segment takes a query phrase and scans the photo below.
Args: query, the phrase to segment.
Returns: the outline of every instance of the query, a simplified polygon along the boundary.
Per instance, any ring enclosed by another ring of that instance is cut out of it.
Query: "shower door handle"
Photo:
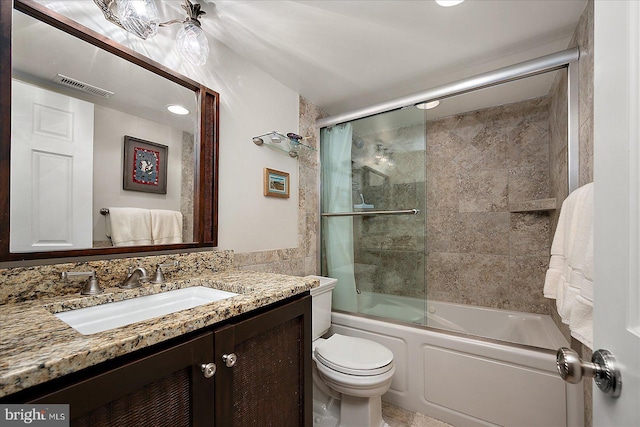
[[[321,213],[321,216],[326,217],[349,216],[366,216],[389,215],[418,215],[421,211],[418,209],[407,209],[403,210],[396,210],[374,211],[365,211],[345,212]]]
[[[561,347],[556,354],[556,361],[557,369],[561,378],[570,383],[575,384],[580,382],[583,377],[592,377],[600,390],[611,397],[617,397],[620,395],[622,386],[621,375],[614,356],[607,350],[596,350],[593,354],[591,362],[586,362],[581,360],[577,352],[565,347]]]

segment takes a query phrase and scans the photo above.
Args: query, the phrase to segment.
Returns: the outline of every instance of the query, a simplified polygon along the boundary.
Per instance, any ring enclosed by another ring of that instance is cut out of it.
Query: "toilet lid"
[[[353,375],[377,375],[388,371],[392,367],[393,353],[384,346],[372,341],[355,337],[350,337],[337,334],[335,334],[317,345],[315,349],[316,358],[324,365],[337,371]]]

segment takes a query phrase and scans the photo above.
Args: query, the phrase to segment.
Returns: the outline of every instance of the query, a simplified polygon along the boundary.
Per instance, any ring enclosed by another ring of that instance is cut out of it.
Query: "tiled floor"
[[[384,420],[388,423],[390,427],[455,427],[443,422],[426,416],[426,415],[418,413],[414,413],[390,404],[383,402],[382,405],[382,411]]]

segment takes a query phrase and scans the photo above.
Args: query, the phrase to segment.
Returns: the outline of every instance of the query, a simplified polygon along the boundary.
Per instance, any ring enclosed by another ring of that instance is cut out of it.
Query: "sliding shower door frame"
[[[567,68],[567,73],[568,145],[567,173],[568,177],[568,195],[579,187],[579,106],[578,102],[579,92],[579,72],[578,62],[580,58],[580,49],[575,47],[502,68],[485,73],[439,86],[420,92],[367,107],[336,115],[318,119],[315,124],[319,135],[321,128],[327,128],[344,123],[435,100],[439,100],[450,97],[557,70]],[[316,259],[317,273],[321,275],[322,255],[322,246],[321,227],[323,215],[322,199],[320,197],[317,227],[317,254]],[[318,194],[322,195],[322,182],[319,178]],[[319,164],[322,156],[318,155]]]

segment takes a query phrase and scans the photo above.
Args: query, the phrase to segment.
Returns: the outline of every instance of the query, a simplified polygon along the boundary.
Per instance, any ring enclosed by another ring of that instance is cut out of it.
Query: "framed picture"
[[[272,197],[289,198],[290,196],[290,192],[289,173],[284,172],[268,168],[264,168],[264,196]]]
[[[147,141],[130,136],[124,135],[123,190],[137,191],[162,194],[166,194],[167,186],[167,172],[168,146]]]

